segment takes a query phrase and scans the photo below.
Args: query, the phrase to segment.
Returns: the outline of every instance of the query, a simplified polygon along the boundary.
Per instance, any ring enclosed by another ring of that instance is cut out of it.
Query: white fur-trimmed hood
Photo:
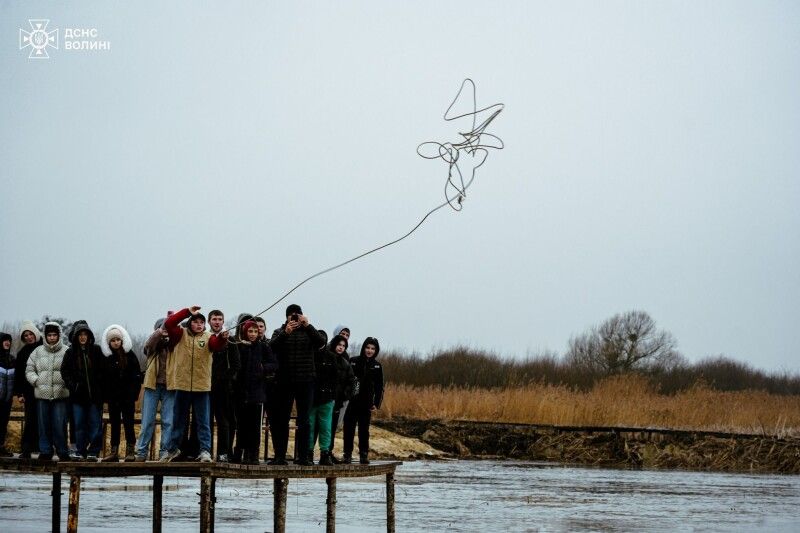
[[[132,351],[133,345],[132,340],[129,334],[125,328],[116,324],[112,324],[105,329],[102,335],[100,344],[102,352],[106,357],[110,357],[112,353],[109,343],[108,335],[111,330],[116,329],[120,331],[122,335],[122,348],[125,353]]]

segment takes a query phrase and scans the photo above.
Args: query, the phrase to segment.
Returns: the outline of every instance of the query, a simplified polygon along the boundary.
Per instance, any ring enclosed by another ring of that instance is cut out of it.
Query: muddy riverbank
[[[423,420],[396,417],[383,420],[374,420],[374,425],[386,430],[415,439],[455,457],[475,459],[486,458],[504,458],[535,461],[553,461],[566,464],[626,468],[680,469],[706,471],[800,474],[800,439],[766,436],[635,428],[559,428],[548,426],[461,421]]]

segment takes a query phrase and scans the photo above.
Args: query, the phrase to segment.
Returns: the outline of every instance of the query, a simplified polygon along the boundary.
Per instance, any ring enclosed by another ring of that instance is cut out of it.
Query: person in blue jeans
[[[66,403],[69,393],[61,373],[61,367],[67,348],[63,343],[61,326],[55,322],[49,322],[44,326],[45,340],[44,344],[36,348],[30,356],[26,366],[26,379],[34,388],[34,393],[37,400],[37,410],[39,426],[39,459],[46,461],[52,460],[54,447],[60,461],[69,461],[66,430],[67,407]]]
[[[71,409],[75,425],[77,448],[70,455],[71,459],[96,461],[102,447],[102,418],[103,406],[102,371],[104,360],[100,347],[96,344],[94,335],[86,321],[81,320],[74,323],[70,337],[72,344],[66,351],[61,367],[61,374],[70,393]]]
[[[147,459],[148,449],[154,436],[155,418],[160,406],[161,430],[159,460],[167,457],[172,428],[175,392],[167,389],[166,367],[169,354],[169,336],[167,330],[163,327],[165,319],[156,320],[153,333],[144,344],[144,353],[146,357],[144,385],[145,389],[142,402],[141,413],[141,424],[139,436],[136,444],[135,461],[143,462]]]
[[[166,462],[173,461],[181,455],[180,447],[188,420],[190,405],[197,422],[200,451],[198,459],[202,462],[211,462],[210,397],[213,353],[226,350],[228,333],[224,331],[213,335],[206,331],[206,321],[197,305],[177,312],[166,319],[164,326],[168,333],[171,353],[167,363],[167,389],[175,391],[172,428],[168,454],[162,460]],[[180,323],[188,318],[188,327],[182,327]]]

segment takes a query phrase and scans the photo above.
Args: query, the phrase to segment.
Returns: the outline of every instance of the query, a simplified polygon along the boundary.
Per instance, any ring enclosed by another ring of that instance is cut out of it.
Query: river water
[[[400,466],[396,476],[397,532],[477,531],[763,531],[800,531],[800,476],[788,476],[582,468],[516,461],[417,461]],[[148,477],[114,479],[83,479],[80,503],[79,531],[139,532],[149,530],[152,499]],[[46,532],[50,523],[50,476],[0,474],[0,532]],[[272,481],[217,480],[216,532],[272,531]],[[337,530],[344,532],[385,531],[385,486],[383,477],[337,480]],[[325,531],[325,480],[294,480],[290,480],[287,504],[287,532]],[[164,530],[170,532],[199,530],[199,480],[164,477]],[[68,479],[65,475],[62,518],[65,522]]]

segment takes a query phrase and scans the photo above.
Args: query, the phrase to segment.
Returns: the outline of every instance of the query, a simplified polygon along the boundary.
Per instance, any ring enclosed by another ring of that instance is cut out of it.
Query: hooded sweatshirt
[[[144,354],[146,358],[144,384],[145,388],[156,390],[157,385],[166,386],[166,373],[167,363],[170,351],[169,340],[165,339],[160,331],[166,319],[158,319],[154,326],[154,331],[144,344]]]
[[[53,322],[48,322],[44,327],[53,326],[57,328],[59,336],[58,340],[53,344],[49,344],[45,341],[42,345],[35,348],[31,354],[27,362],[25,376],[27,380],[34,388],[35,398],[45,400],[56,400],[68,398],[69,393],[61,373],[61,367],[67,348],[61,339],[62,331],[60,324]]]
[[[0,402],[9,401],[13,398],[15,370],[14,363],[14,359],[10,352],[10,348],[7,350],[2,347],[2,343],[6,341],[12,342],[12,335],[4,332],[0,334]]]
[[[138,399],[142,382],[142,377],[138,359],[132,350],[133,346],[132,339],[128,333],[122,326],[114,324],[106,328],[102,335],[101,350],[105,357],[104,372],[104,378],[105,400],[111,402],[134,402]],[[121,352],[112,350],[108,341],[117,336],[121,337],[122,341]]]
[[[27,320],[22,323],[20,331],[20,342],[25,331],[33,332],[35,339],[34,343],[22,346],[17,353],[15,364],[16,377],[14,385],[16,394],[25,396],[26,398],[30,398],[34,396],[34,388],[25,378],[27,363],[31,354],[37,347],[42,345],[43,342],[41,333],[32,321]]]
[[[103,401],[103,394],[102,387],[104,358],[100,348],[95,342],[94,336],[86,321],[81,320],[76,322],[73,326],[69,337],[72,344],[66,351],[61,368],[61,374],[70,392],[70,397],[73,402],[83,404],[93,403],[100,406]],[[85,345],[81,345],[78,340],[78,334],[84,330],[88,335],[88,340]]]
[[[361,347],[361,351],[359,356],[352,359],[350,362],[356,377],[360,383],[360,387],[359,394],[355,397],[354,401],[359,403],[366,407],[374,406],[380,408],[383,396],[384,388],[384,382],[382,366],[377,360],[380,350],[380,346],[377,339],[372,337],[367,337]],[[375,345],[376,353],[372,358],[368,358],[365,354],[367,344]]]

